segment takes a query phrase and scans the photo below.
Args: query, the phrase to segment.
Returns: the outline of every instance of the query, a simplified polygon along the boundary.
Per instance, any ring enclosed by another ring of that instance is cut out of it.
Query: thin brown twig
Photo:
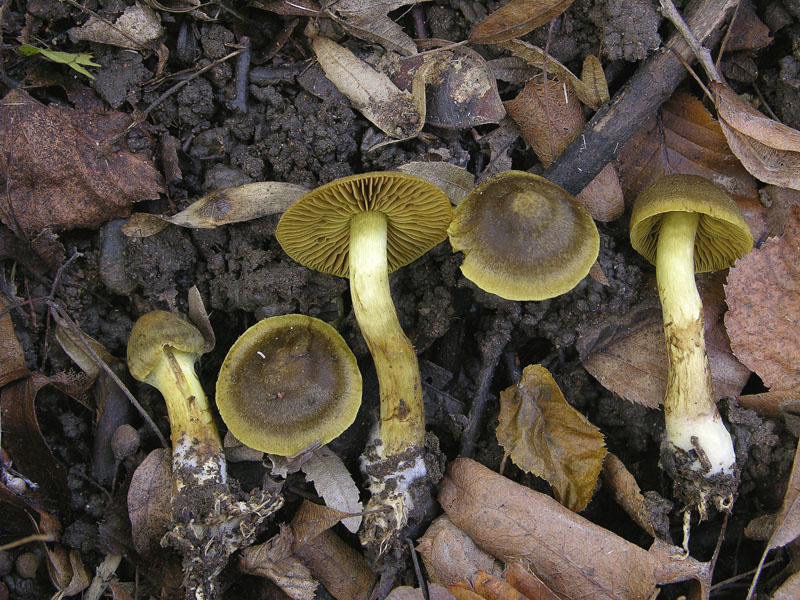
[[[59,538],[53,534],[34,534],[27,536],[0,546],[0,551],[5,551],[33,542],[46,542],[55,541]]]
[[[87,342],[84,337],[78,326],[62,307],[52,300],[48,300],[48,306],[52,308],[67,324],[72,333],[95,362],[111,379],[119,388],[132,404],[155,433],[163,447],[169,447],[167,441],[150,416],[125,385],[109,366],[95,351]]]
[[[682,36],[711,81],[725,82],[717,69],[713,61],[710,51],[700,43],[683,18],[671,0],[659,0],[663,16],[669,20]]]

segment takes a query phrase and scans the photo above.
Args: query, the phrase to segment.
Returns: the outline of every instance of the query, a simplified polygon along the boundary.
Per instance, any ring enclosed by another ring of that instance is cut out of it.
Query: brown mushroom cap
[[[298,200],[284,213],[277,227],[276,237],[286,253],[296,261],[312,269],[342,277],[349,277],[349,262],[350,220],[355,213],[366,211],[378,211],[384,213],[388,219],[387,252],[389,272],[408,264],[445,239],[447,227],[453,217],[449,199],[438,187],[419,177],[399,172],[375,172],[341,178],[315,189]]]
[[[216,400],[219,411],[230,432],[246,445],[262,451],[283,456],[295,455],[316,442],[327,443],[342,433],[354,420],[361,402],[362,381],[355,357],[335,329],[323,321],[303,315],[293,314],[264,319],[247,330],[231,347],[221,367],[216,387]]]
[[[204,339],[199,330],[186,320],[172,313],[158,310],[144,314],[137,320],[131,331],[127,347],[127,363],[129,371],[134,378],[140,381],[146,381],[152,370],[162,359],[162,348],[169,346],[179,351],[200,356],[204,351]]]
[[[633,207],[630,225],[630,236],[632,247],[655,265],[658,240],[662,217],[666,213],[676,211],[700,213],[695,242],[694,262],[696,273],[716,271],[729,267],[739,258],[751,250],[753,245],[753,237],[736,203],[723,189],[704,177],[688,174],[675,174],[661,177],[640,193]]]
[[[472,190],[457,208],[455,217],[448,231],[454,251],[461,251],[466,255],[461,268],[464,275],[484,290],[510,300],[541,300],[557,296],[570,290],[586,276],[599,251],[599,235],[590,214],[565,190],[541,177],[521,171],[507,171],[490,178]]]

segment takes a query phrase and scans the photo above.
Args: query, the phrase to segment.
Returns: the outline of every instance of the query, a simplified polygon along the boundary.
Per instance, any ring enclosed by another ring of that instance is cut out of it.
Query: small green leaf
[[[94,76],[83,66],[88,66],[101,67],[102,65],[92,62],[93,56],[89,53],[71,53],[38,48],[24,43],[17,51],[24,56],[40,55],[49,60],[56,63],[65,64],[76,71],[94,80]]]

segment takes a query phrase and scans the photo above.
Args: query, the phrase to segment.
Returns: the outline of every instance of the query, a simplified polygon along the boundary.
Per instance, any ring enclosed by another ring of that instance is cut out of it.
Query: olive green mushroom
[[[551,298],[571,291],[587,274],[599,253],[599,235],[590,214],[565,190],[543,178],[526,172],[510,170],[495,175],[473,189],[458,206],[448,233],[454,252],[460,251],[465,254],[461,269],[464,276],[486,291],[509,300],[536,301]]]
[[[410,490],[426,473],[423,457],[425,438],[424,410],[418,364],[414,348],[400,326],[390,292],[388,274],[413,261],[446,238],[446,230],[452,218],[451,203],[439,188],[419,177],[397,172],[378,172],[341,178],[318,188],[295,202],[283,215],[277,227],[276,237],[288,255],[305,266],[326,273],[349,278],[355,316],[374,361],[380,388],[380,415],[378,435],[372,452],[369,448],[361,465],[370,478],[371,501],[367,509],[390,506],[391,512],[377,510],[370,512],[362,532],[362,541],[368,545],[386,546],[390,538],[406,524],[412,503]]]
[[[355,357],[338,332],[324,321],[299,313],[268,318],[256,323],[241,335],[230,349],[221,367],[216,387],[216,403],[221,416],[233,435],[249,447],[280,456],[293,456],[316,444],[325,444],[337,437],[354,421],[361,402],[362,381]]]
[[[228,488],[226,464],[218,432],[202,386],[194,370],[194,364],[204,351],[204,337],[195,327],[176,315],[162,311],[152,311],[139,318],[132,328],[127,349],[128,368],[134,378],[157,388],[165,398],[173,443],[172,457],[173,494],[171,499],[172,523],[166,539],[182,554],[185,598],[193,600],[213,600],[219,597],[218,577],[231,553],[252,543],[259,523],[282,505],[282,498],[257,489],[246,498],[235,497]]]
[[[725,269],[753,247],[752,235],[737,205],[725,191],[707,179],[696,175],[674,174],[659,178],[641,193],[634,204],[630,225],[631,245],[656,267],[657,286],[662,308],[668,359],[668,375],[664,403],[666,439],[662,447],[662,463],[676,466],[676,490],[705,516],[708,500],[720,507],[729,510],[738,479],[733,444],[714,401],[710,368],[705,348],[703,310],[694,274]]]

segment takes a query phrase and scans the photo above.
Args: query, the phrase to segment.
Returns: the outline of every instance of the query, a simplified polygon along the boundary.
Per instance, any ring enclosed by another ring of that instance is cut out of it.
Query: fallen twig
[[[587,125],[582,135],[577,137],[545,172],[544,176],[574,194],[580,192],[602,169],[605,165],[616,158],[619,151],[638,129],[641,123],[651,116],[663,102],[669,98],[687,73],[684,68],[674,55],[673,51],[688,61],[693,58],[693,54],[680,33],[674,33],[662,48],[645,61],[622,90],[617,93],[611,103],[598,111]],[[719,40],[721,27],[739,0],[710,0],[695,4],[695,9],[687,13],[687,24],[701,42],[712,46]]]

